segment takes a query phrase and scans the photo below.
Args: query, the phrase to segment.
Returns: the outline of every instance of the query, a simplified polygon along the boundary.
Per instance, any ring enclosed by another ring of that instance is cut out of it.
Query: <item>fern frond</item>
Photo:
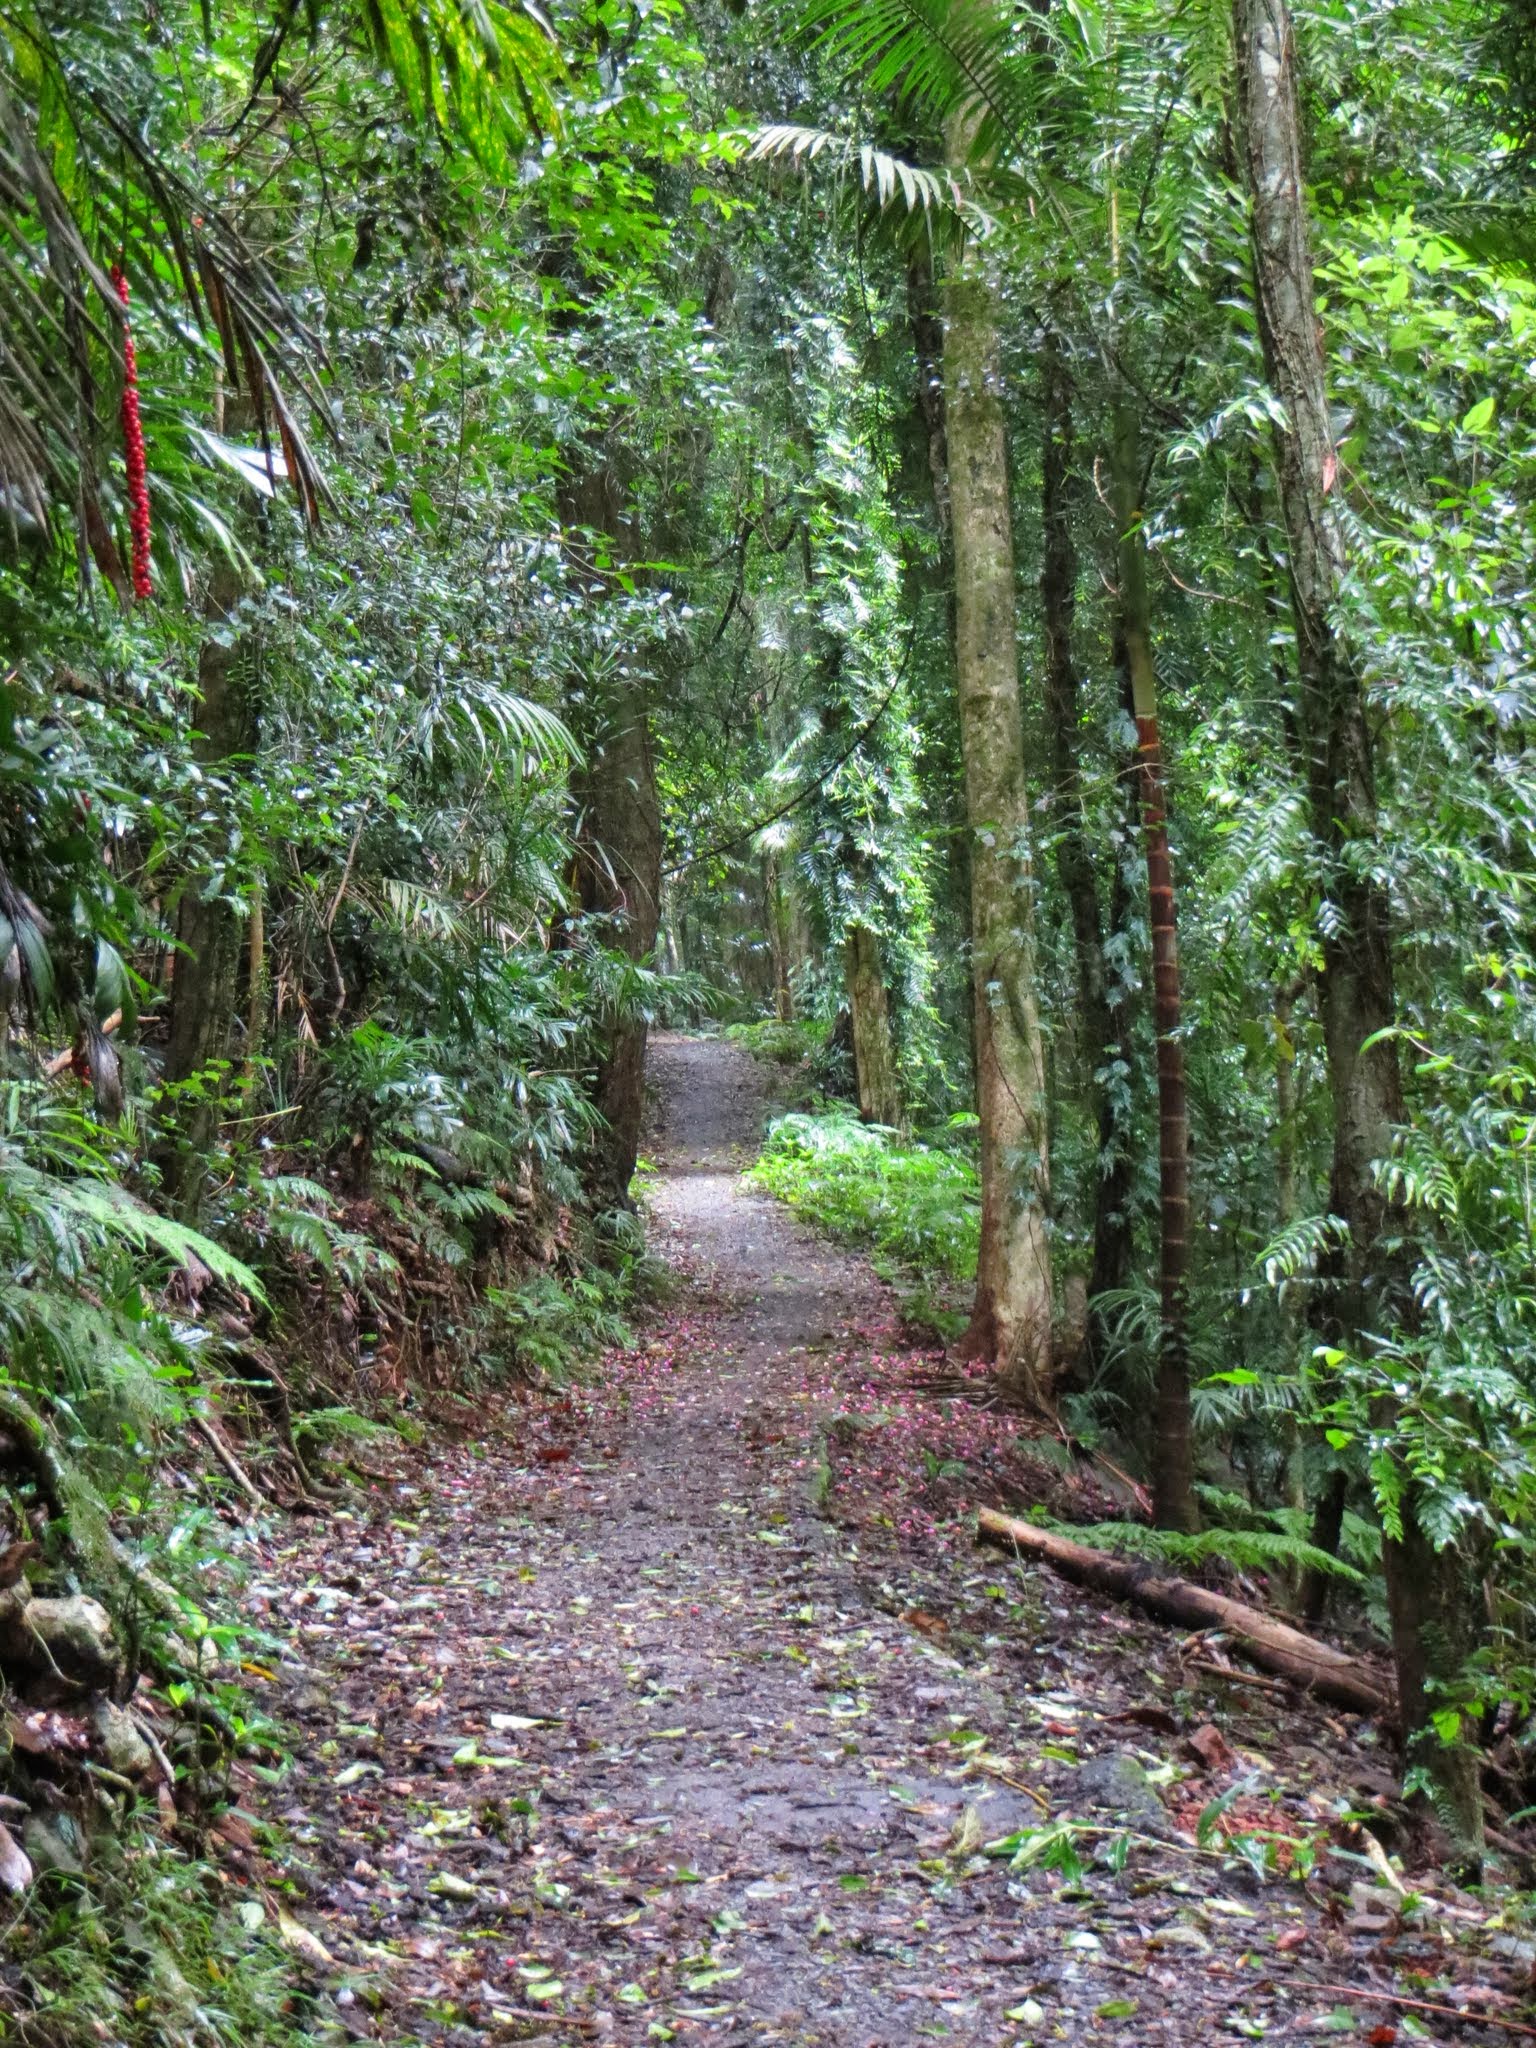
[[[1241,1571],[1317,1571],[1358,1584],[1363,1577],[1353,1566],[1294,1535],[1276,1530],[1213,1528],[1194,1535],[1154,1529],[1141,1524],[1114,1522],[1084,1528],[1063,1526],[1059,1533],[1101,1549],[1143,1556],[1173,1565],[1182,1571],[1194,1571],[1215,1560]]]
[[[217,1278],[259,1300],[266,1300],[261,1281],[249,1266],[203,1234],[146,1207],[117,1183],[101,1179],[68,1181],[43,1173],[13,1155],[0,1154],[0,1175],[7,1195],[24,1201],[39,1213],[51,1209],[93,1229],[99,1236],[163,1255],[179,1267],[199,1260]]]

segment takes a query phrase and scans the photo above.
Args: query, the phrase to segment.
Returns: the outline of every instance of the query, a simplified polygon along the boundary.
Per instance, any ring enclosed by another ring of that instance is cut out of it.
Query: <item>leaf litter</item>
[[[269,1548],[247,1602],[289,1645],[269,1692],[298,1733],[295,1767],[274,1789],[242,1786],[242,1804],[270,1824],[239,1866],[283,1899],[278,1930],[354,2038],[430,2042],[708,2042],[879,2048],[916,2041],[1178,2043],[1207,2038],[1510,2041],[1524,2023],[1536,1946],[1493,1902],[1412,1865],[1416,1837],[1391,1792],[1391,1758],[1375,1728],[1222,1670],[1219,1657],[1029,1568],[975,1552],[967,1510],[980,1501],[1102,1521],[1106,1500],[994,1409],[916,1392],[936,1361],[906,1340],[894,1299],[860,1258],[828,1246],[739,1182],[761,1132],[763,1085],[748,1056],[718,1041],[658,1040],[653,1234],[683,1283],[631,1352],[610,1356],[589,1387],[511,1396],[477,1442],[434,1442],[322,1526],[287,1532]]]

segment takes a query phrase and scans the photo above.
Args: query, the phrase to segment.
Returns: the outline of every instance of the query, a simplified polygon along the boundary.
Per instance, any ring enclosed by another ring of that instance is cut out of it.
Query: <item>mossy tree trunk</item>
[[[578,807],[575,878],[581,909],[604,922],[603,940],[638,964],[652,959],[660,924],[662,836],[647,687],[637,662],[594,699],[586,692],[570,705],[570,720],[584,748],[586,762],[572,780]],[[588,1161],[589,1192],[600,1207],[625,1206],[638,1155],[643,1118],[647,1021],[631,1007],[613,1015],[605,1029],[594,1094],[604,1124]],[[588,589],[618,597],[625,564],[640,558],[622,479],[611,457],[596,445],[583,448],[559,490],[559,507],[570,570]]]
[[[858,1108],[862,1122],[895,1127],[902,1121],[902,1106],[880,944],[876,933],[863,923],[850,924],[844,938],[845,977],[849,1001]]]
[[[185,1220],[196,1220],[204,1198],[207,1158],[217,1137],[222,1103],[228,1093],[245,925],[229,879],[207,872],[187,876],[177,907],[177,936],[163,1072],[164,1081],[173,1090],[167,1135],[155,1154],[169,1206]],[[235,570],[223,563],[214,573],[206,609],[212,631],[200,650],[193,753],[214,791],[233,778],[235,764],[254,755],[259,739],[259,725],[250,673],[254,655],[252,637],[231,631],[243,591]]]
[[[955,657],[972,879],[972,972],[974,981],[982,1211],[976,1295],[964,1350],[993,1360],[1003,1381],[1029,1400],[1048,1401],[1052,1376],[1052,1282],[1049,1231],[1048,1133],[1043,1048],[1037,1009],[1033,890],[1015,616],[1016,588],[1005,418],[1001,401],[995,292],[982,259],[974,250],[956,261],[944,288],[944,417],[955,584]]]

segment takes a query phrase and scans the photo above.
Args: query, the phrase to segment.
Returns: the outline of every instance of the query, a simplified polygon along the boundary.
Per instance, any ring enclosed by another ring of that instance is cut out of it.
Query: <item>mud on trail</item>
[[[286,1912],[328,2013],[359,2038],[452,2042],[699,2042],[873,2048],[919,2041],[1172,2043],[1355,2030],[1356,2039],[1510,2039],[1503,2031],[1378,2003],[1380,1989],[1512,2015],[1525,1958],[1490,1954],[1478,1906],[1437,1880],[1424,1906],[1405,1906],[1334,1812],[1384,1796],[1390,1763],[1358,1726],[1272,1688],[1190,1669],[1172,1635],[972,1546],[964,1503],[1019,1495],[1026,1471],[1010,1425],[967,1403],[916,1395],[893,1300],[860,1259],[826,1246],[740,1182],[762,1129],[763,1083],[746,1054],[716,1042],[657,1041],[654,1238],[682,1279],[671,1305],[585,1391],[513,1401],[483,1443],[433,1446],[361,1503],[271,1551],[247,1601],[292,1642],[279,1703],[301,1730],[297,1768],[269,1804],[285,1846],[246,1852],[255,1876],[288,1881]],[[1021,1868],[986,1845],[1070,1816],[1092,1827]],[[1268,1859],[1311,1878],[1254,1876]]]

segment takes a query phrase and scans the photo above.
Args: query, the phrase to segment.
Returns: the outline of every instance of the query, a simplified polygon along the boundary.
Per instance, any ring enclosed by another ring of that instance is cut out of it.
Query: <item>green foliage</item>
[[[958,212],[964,207],[964,192],[955,177],[915,166],[867,143],[858,144],[824,130],[793,124],[770,124],[755,132],[748,154],[748,161],[784,160],[813,164],[821,157],[856,168],[863,190],[884,207],[899,200],[909,213],[928,215]]]
[[[1345,1479],[1345,1585],[1406,1516],[1489,1587],[1491,1621],[1451,1716],[1501,1696],[1529,1703],[1536,1408],[1530,1202],[1533,536],[1530,5],[1297,10],[1323,329],[1339,439],[1331,482],[1352,564],[1338,619],[1369,692],[1377,821],[1341,857],[1381,890],[1395,928],[1404,1123],[1379,1171],[1388,1255],[1417,1274],[1411,1312],[1316,1355],[1356,1248],[1332,1210],[1323,889],[1272,465],[1276,402],[1266,383],[1234,163],[1228,10],[1092,4],[1018,14],[989,0],[821,0],[769,10],[384,0],[259,11],[85,0],[0,22],[0,1056],[0,1390],[59,1494],[77,1567],[121,1592],[128,1554],[194,1583],[217,1538],[145,1479],[223,1366],[215,1331],[271,1316],[262,1343],[341,1348],[364,1374],[384,1323],[464,1371],[559,1379],[625,1337],[625,1308],[655,1282],[632,1222],[586,1197],[600,1086],[627,1027],[796,1009],[800,1024],[735,1023],[738,1043],[850,1094],[845,934],[875,934],[914,1141],[832,1111],[778,1120],[756,1182],[942,1292],[973,1275],[979,1222],[971,1102],[970,844],[955,699],[940,310],[961,235],[1000,284],[997,384],[1010,432],[1024,730],[1037,775],[1032,907],[1048,1050],[1052,1246],[1062,1275],[1092,1266],[1107,1100],[1127,1141],[1129,1262],[1092,1304],[1092,1374],[1066,1397],[1072,1427],[1139,1458],[1162,1328],[1145,869],[1128,788],[1114,533],[1101,481],[1116,408],[1136,402],[1178,894],[1193,1185],[1188,1341],[1212,1532],[1195,1540],[1116,1534],[1181,1569],[1320,1570],[1296,1495]],[[1043,482],[1042,324],[1071,390],[1066,510],[1078,561],[1066,619],[1080,727],[1041,731]],[[127,363],[114,263],[127,270],[154,524],[155,602],[117,607],[130,531],[119,409]],[[1085,906],[1123,1015],[1115,1045],[1084,1042]],[[605,800],[666,873],[654,956],[631,941],[647,891]],[[1066,737],[1081,798],[1087,892],[1062,885],[1072,823],[1051,744]],[[362,1427],[330,1392],[294,1434],[324,1440]],[[600,799],[607,750],[638,729],[635,779]],[[101,1987],[108,2030],[140,2024]]]
[[[796,1213],[839,1236],[870,1245],[908,1267],[961,1280],[974,1275],[979,1224],[979,1198],[975,1166],[965,1151],[904,1139],[891,1131],[863,1125],[844,1112],[790,1114],[774,1121],[751,1181],[790,1205]]]
[[[561,1383],[604,1351],[627,1348],[634,1341],[622,1312],[626,1291],[622,1277],[598,1268],[563,1283],[554,1274],[537,1274],[513,1290],[492,1289],[488,1298],[495,1312],[490,1341],[501,1348],[507,1369],[527,1378]]]
[[[1295,1525],[1302,1518],[1274,1510],[1265,1519],[1281,1525],[1289,1519],[1292,1527],[1210,1527],[1193,1536],[1134,1523],[1115,1522],[1061,1530],[1078,1541],[1119,1554],[1151,1558],[1185,1575],[1197,1575],[1213,1563],[1241,1573],[1280,1574],[1320,1573],[1358,1585],[1362,1575],[1344,1560],[1309,1543]]]
[[[187,2048],[216,2042],[223,2048],[283,2048],[297,2039],[340,2040],[311,1993],[295,1985],[291,1962],[270,1923],[257,1914],[254,1927],[226,1909],[224,1874],[135,1822],[115,1833],[103,1825],[92,1829],[88,1845],[88,1880],[62,1875],[44,1878],[10,1933],[10,1955],[19,1980],[13,2024],[38,2039],[56,2044],[100,2040],[102,2027],[130,2048]]]
[[[1365,1476],[1382,1526],[1395,1535],[1410,1512],[1436,1549],[1454,1549],[1487,1580],[1494,1611],[1460,1696],[1438,1702],[1450,1719],[1506,1700],[1536,1700],[1528,1621],[1536,1595],[1536,1555],[1530,1534],[1536,1507],[1536,1216],[1528,1161],[1536,1111],[1536,973],[1523,953],[1480,959],[1467,977],[1474,1000],[1449,1005],[1438,1021],[1437,1044],[1410,1040],[1419,1074],[1434,1081],[1435,1101],[1380,1169],[1381,1183],[1404,1203],[1418,1246],[1419,1325],[1362,1355],[1330,1349],[1319,1354],[1312,1384],[1317,1417],[1335,1451]]]
[[[0,1144],[0,1327],[5,1355],[4,1382],[30,1402],[42,1401],[64,1428],[64,1477],[73,1494],[72,1534],[102,1569],[107,1510],[117,1490],[136,1485],[138,1462],[182,1423],[199,1388],[200,1336],[156,1304],[149,1290],[191,1261],[259,1300],[262,1286],[248,1266],[206,1236],[157,1214],[120,1184],[119,1136],[59,1102],[52,1092],[12,1082],[3,1092],[4,1124]]]
[[[782,1066],[797,1066],[809,1060],[825,1042],[825,1030],[816,1021],[802,1019],[787,1023],[772,1019],[728,1025],[725,1035],[728,1040],[741,1045],[757,1059]]]

